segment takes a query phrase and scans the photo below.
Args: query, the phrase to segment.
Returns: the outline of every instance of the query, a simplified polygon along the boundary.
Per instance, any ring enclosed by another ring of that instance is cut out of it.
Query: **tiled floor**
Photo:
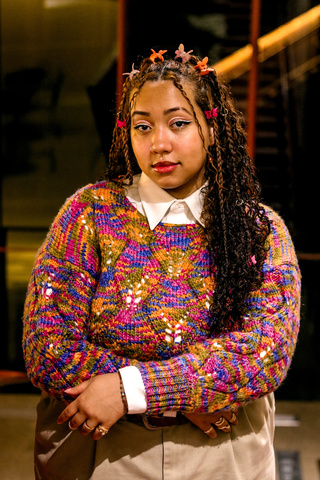
[[[279,480],[319,480],[320,476],[319,468],[320,452],[320,402],[292,402],[282,401],[277,403],[277,423],[284,423],[292,421],[292,415],[295,426],[276,426],[275,447],[277,452],[283,452],[286,456],[289,451],[289,460],[282,460],[282,474]],[[1,480],[33,480],[33,441],[36,413],[36,406],[39,396],[35,394],[9,394],[1,393],[0,398],[0,476]],[[300,476],[298,471],[293,472],[293,468],[290,464],[290,458],[291,452],[297,452],[300,465]]]

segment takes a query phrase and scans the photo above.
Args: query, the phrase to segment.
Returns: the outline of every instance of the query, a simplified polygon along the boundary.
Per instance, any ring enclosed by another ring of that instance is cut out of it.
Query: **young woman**
[[[31,379],[43,392],[38,408],[35,457],[37,479],[143,479],[157,480],[220,479],[271,480],[276,477],[273,447],[274,391],[286,376],[295,347],[299,323],[300,274],[292,242],[283,221],[275,212],[260,203],[260,191],[246,147],[242,122],[225,87],[207,62],[191,55],[181,44],[174,59],[165,58],[165,51],[155,52],[127,77],[117,118],[105,180],[82,188],[66,201],[54,222],[37,258],[30,282],[24,315],[24,350],[27,369]]]

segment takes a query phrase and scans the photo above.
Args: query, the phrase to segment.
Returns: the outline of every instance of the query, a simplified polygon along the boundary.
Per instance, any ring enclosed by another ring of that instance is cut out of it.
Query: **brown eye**
[[[149,130],[150,128],[150,126],[146,124],[139,124],[135,126],[132,128],[136,131],[144,133],[145,132]]]
[[[178,120],[174,122],[170,125],[178,129],[181,129],[186,126],[190,124],[192,122],[190,121],[182,120]]]

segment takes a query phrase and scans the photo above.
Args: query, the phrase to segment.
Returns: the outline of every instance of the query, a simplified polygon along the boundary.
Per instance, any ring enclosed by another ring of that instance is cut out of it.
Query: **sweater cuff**
[[[175,366],[175,359],[162,362],[152,362],[138,363],[137,366],[140,372],[144,384],[147,406],[147,412],[153,414],[162,413],[168,410],[190,410],[191,405],[190,390],[191,386],[189,384],[186,365],[182,362],[177,362],[180,364]]]

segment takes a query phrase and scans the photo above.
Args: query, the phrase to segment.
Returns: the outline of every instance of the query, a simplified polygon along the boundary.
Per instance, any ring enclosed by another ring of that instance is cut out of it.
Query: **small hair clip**
[[[217,117],[217,108],[215,108],[209,111],[206,111],[204,112],[206,116],[207,119],[213,118]]]
[[[214,70],[215,69],[207,66],[208,58],[209,57],[205,57],[202,61],[198,61],[196,66],[195,67],[195,68],[200,70],[200,75],[202,76],[207,74]]]
[[[187,52],[184,51],[184,46],[185,45],[181,44],[179,45],[179,49],[175,51],[176,57],[175,55],[175,60],[181,57],[182,63],[185,63],[189,61],[191,57],[190,53],[194,52],[191,50]]]
[[[118,126],[120,129],[124,128],[128,125],[127,124],[126,118],[124,121],[122,121],[118,119],[116,119]]]
[[[254,255],[252,256],[251,256],[249,261],[248,264],[249,265],[256,265],[257,263],[257,261],[255,255]]]
[[[132,65],[132,68],[131,72],[127,73],[123,73],[123,75],[128,75],[130,79],[132,79],[134,75],[140,72],[140,70],[134,69],[134,62]]]
[[[167,52],[167,50],[159,50],[159,53],[155,52],[155,50],[151,49],[152,53],[153,52],[149,57],[152,62],[155,63],[155,60],[158,59],[161,61],[164,61],[163,54]]]

